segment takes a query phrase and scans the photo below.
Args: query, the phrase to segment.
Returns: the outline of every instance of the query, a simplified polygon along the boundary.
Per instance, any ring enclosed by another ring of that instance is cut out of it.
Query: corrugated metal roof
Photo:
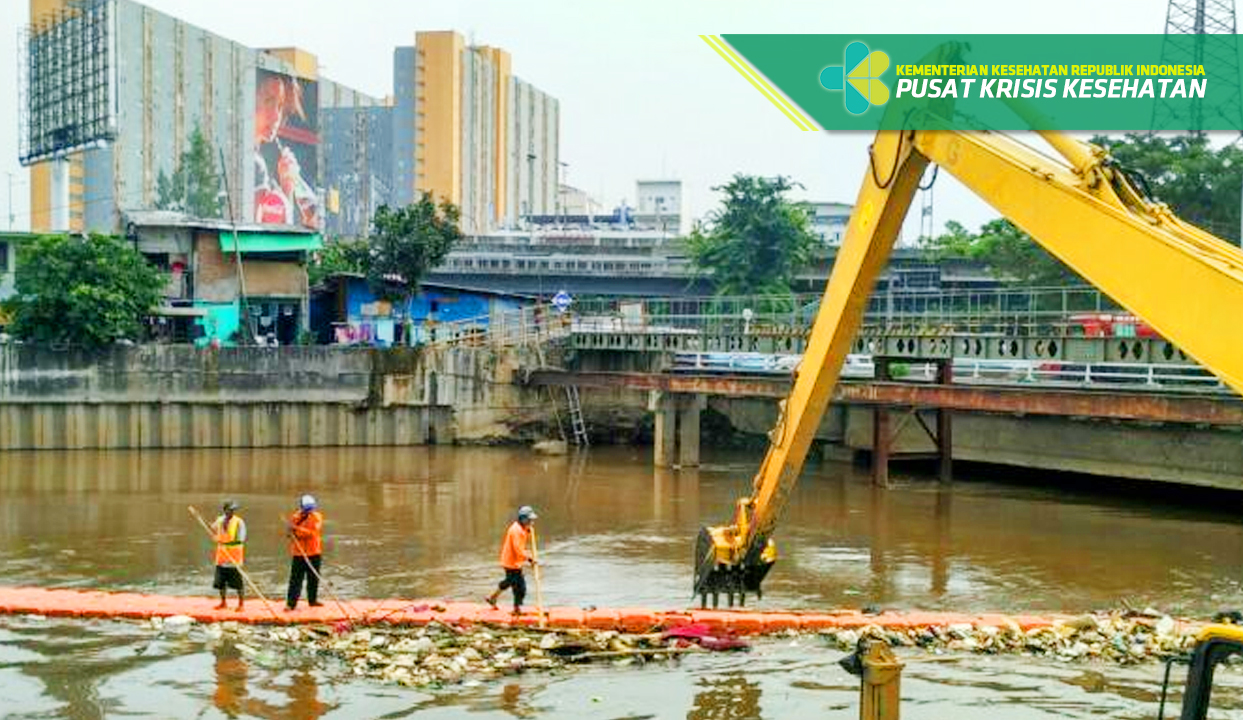
[[[225,231],[232,231],[235,225],[223,219],[196,218],[180,212],[157,210],[122,210],[126,225],[138,228],[149,227],[171,227]],[[318,235],[314,230],[299,226],[244,224],[238,224],[236,228],[238,232],[271,234]]]

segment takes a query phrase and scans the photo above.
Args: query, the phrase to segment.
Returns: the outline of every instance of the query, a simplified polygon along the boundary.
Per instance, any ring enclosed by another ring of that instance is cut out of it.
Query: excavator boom
[[[1238,392],[1243,392],[1243,343],[1237,333],[1237,308],[1243,307],[1243,251],[1177,218],[1165,206],[1145,198],[1103,149],[1055,132],[1040,132],[1062,159],[1052,158],[999,133],[957,130],[948,120],[953,108],[946,104],[911,105],[894,102],[888,112],[919,113],[919,130],[880,131],[869,151],[869,166],[790,394],[782,403],[768,452],[754,478],[750,495],[738,501],[731,524],[702,529],[696,546],[694,590],[704,603],[722,593],[745,602],[745,593],[756,593],[777,555],[771,537],[782,508],[801,471],[811,440],[825,413],[846,356],[862,322],[867,300],[888,259],[925,167],[934,162],[1034,238],[1046,250],[1140,318]],[[1032,110],[1012,103],[1021,116],[1033,118]]]

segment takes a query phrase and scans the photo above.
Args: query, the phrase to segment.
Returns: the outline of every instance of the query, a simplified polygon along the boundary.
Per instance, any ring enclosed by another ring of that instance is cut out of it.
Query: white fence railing
[[[966,384],[1038,385],[1070,387],[1120,387],[1158,391],[1188,391],[1231,392],[1218,378],[1199,366],[1187,364],[1095,363],[1072,363],[1020,360],[995,360],[955,358],[952,366],[954,382]],[[676,354],[671,371],[680,373],[789,375],[797,369],[803,356],[756,353],[697,352]],[[936,370],[934,363],[907,363],[895,362],[890,365],[891,375],[900,380],[933,382]],[[870,355],[853,354],[848,356],[841,374],[843,379],[874,379],[875,365]]]

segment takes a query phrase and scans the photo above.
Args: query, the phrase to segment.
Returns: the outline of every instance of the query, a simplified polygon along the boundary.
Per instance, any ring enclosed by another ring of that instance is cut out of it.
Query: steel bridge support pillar
[[[873,485],[884,487],[889,487],[888,467],[892,438],[892,434],[889,411],[883,406],[877,405],[873,407],[872,470]],[[876,358],[875,363],[875,380],[883,382],[891,379],[888,360],[883,358]]]
[[[939,460],[938,477],[941,482],[951,482],[953,478],[952,463],[952,415],[950,411],[940,407],[937,411],[937,428],[936,437]],[[937,382],[943,385],[950,385],[953,381],[952,359],[939,362],[937,368]]]
[[[874,485],[887,488],[889,484],[888,471],[892,430],[889,411],[881,406],[875,406],[873,410],[872,476]]]

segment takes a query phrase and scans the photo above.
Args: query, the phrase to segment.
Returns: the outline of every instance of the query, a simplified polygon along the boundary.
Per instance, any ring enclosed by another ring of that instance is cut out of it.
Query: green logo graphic
[[[888,69],[890,62],[888,55],[881,51],[871,51],[864,42],[855,41],[846,46],[844,56],[844,65],[825,67],[820,74],[820,83],[826,89],[844,91],[844,103],[848,112],[855,115],[864,114],[872,105],[880,106],[886,104],[890,96],[889,88],[878,78]]]

